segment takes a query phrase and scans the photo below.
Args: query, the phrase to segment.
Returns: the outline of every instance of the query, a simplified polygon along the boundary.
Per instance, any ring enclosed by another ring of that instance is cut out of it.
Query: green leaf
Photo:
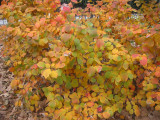
[[[95,84],[96,80],[95,78],[91,78],[91,80],[90,80],[93,84],[94,82]]]
[[[95,29],[92,29],[88,30],[89,35],[93,37],[96,37],[97,35],[97,30]]]
[[[69,66],[72,68],[76,60],[75,57],[71,62],[70,60]]]
[[[112,68],[108,66],[104,65],[102,65],[102,71],[108,71],[112,70]]]
[[[102,56],[102,52],[98,52],[97,55],[98,58],[101,58]]]
[[[56,107],[56,105],[55,101],[51,101],[48,103],[49,107],[54,108]]]
[[[48,101],[52,101],[54,98],[54,94],[50,92],[49,92],[46,97],[47,97],[47,99]]]
[[[91,52],[93,52],[94,48],[93,50],[93,47],[89,47],[88,51]]]
[[[131,110],[131,106],[130,102],[127,102],[126,110],[129,111]]]
[[[108,47],[112,45],[112,43],[110,42],[108,42],[104,45]]]
[[[131,71],[129,71],[131,70],[127,71],[129,79],[133,79],[133,75]]]
[[[115,95],[114,98],[115,101],[119,101],[120,100],[120,96],[119,95]]]
[[[110,94],[108,97],[109,100],[112,100],[113,98],[113,94]]]
[[[92,85],[91,89],[96,92],[100,91],[99,90],[99,87],[96,85]]]
[[[119,55],[117,58],[117,61],[121,61],[122,59]]]
[[[79,65],[83,65],[83,60],[81,58],[77,58],[78,63]]]
[[[92,52],[89,54],[91,58],[94,58],[95,54],[96,53]]]
[[[104,78],[110,78],[112,76],[112,72],[111,71],[107,71],[104,76],[106,77]]]
[[[43,62],[39,62],[37,65],[38,67],[42,69],[46,67],[45,63]]]
[[[89,58],[87,62],[87,64],[91,65],[93,63],[94,59],[93,58]]]
[[[71,84],[73,88],[78,87],[78,80],[77,79],[73,79]]]
[[[69,81],[70,81],[70,78],[67,78],[65,74],[63,74],[63,72],[61,76],[64,82]]]
[[[106,32],[112,32],[112,29],[108,28],[109,29],[105,29]]]
[[[119,83],[121,81],[121,77],[122,76],[118,75],[115,80],[115,81]]]
[[[102,76],[98,75],[97,79],[97,83],[101,85],[104,84],[104,78]]]
[[[58,77],[56,80],[56,82],[60,85],[64,84],[63,83],[63,81],[62,77]]]
[[[72,87],[71,82],[67,81],[65,85],[65,86],[67,89],[71,89]]]
[[[62,72],[62,70],[60,69],[57,70],[58,76],[61,76]]]
[[[93,25],[93,23],[87,21],[87,25],[90,27],[94,26]]]
[[[76,46],[80,45],[80,43],[79,39],[75,39],[74,42]]]
[[[77,57],[77,52],[72,52],[73,57]]]

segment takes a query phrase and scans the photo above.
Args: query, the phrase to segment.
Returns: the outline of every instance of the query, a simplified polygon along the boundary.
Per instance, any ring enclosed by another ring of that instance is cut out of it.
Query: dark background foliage
[[[74,7],[78,7],[85,8],[87,3],[88,3],[88,0],[76,0],[79,2],[76,4],[74,4]],[[140,6],[136,6],[136,5],[135,1],[137,0],[132,0],[127,3],[133,8],[137,10],[141,8],[140,7],[143,5],[141,4]],[[66,3],[68,3],[72,0],[61,0],[61,4]],[[152,0],[145,0],[145,1],[148,5]],[[92,0],[92,4],[96,4],[96,1],[99,1],[97,0]],[[158,1],[154,4],[158,4],[160,1],[160,0],[156,0]],[[0,0],[0,6],[2,1],[3,0]]]

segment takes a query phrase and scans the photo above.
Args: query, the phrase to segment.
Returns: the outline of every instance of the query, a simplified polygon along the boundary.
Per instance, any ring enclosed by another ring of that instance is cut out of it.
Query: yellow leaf
[[[42,72],[42,76],[45,76],[43,77],[48,78],[51,73],[51,69],[47,69]]]
[[[55,63],[52,63],[51,66],[51,68],[54,68],[55,67]]]
[[[31,98],[34,100],[39,100],[40,99],[39,96],[35,95]]]
[[[50,74],[52,78],[57,78],[58,76],[58,75],[57,71],[51,71],[51,74]]]
[[[23,85],[21,84],[19,84],[19,88],[23,88]]]
[[[70,111],[72,112],[68,112],[66,115],[66,120],[72,120],[73,117],[75,113],[74,111]]]
[[[118,54],[118,50],[116,48],[112,50],[113,55],[114,54]]]
[[[51,68],[50,67],[50,64],[48,63],[46,64],[45,64],[47,69]]]
[[[48,40],[46,39],[40,39],[39,41],[39,45],[43,46],[48,43]]]
[[[159,111],[160,109],[160,105],[157,105],[155,108],[155,110]]]
[[[30,106],[30,110],[33,111],[34,109],[34,107],[32,106]]]
[[[12,80],[10,86],[11,84],[11,88],[15,88],[19,83],[19,80]]]

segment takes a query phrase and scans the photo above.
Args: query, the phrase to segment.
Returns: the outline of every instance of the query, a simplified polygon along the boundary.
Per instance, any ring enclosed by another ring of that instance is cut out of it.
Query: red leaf
[[[152,99],[153,98],[156,98],[157,96],[157,94],[151,94]]]
[[[102,112],[102,106],[99,106],[97,109],[98,112]]]
[[[37,64],[35,64],[30,68],[33,69],[37,69],[38,68]]]
[[[147,57],[143,56],[141,60],[140,59],[140,64],[144,66],[147,65]]]
[[[92,7],[90,3],[88,3],[87,6],[89,8],[91,8]]]
[[[160,65],[160,62],[156,62],[156,65]]]
[[[70,12],[71,10],[69,6],[69,5],[64,3],[64,4],[61,5],[61,10],[65,12]]]
[[[157,100],[159,100],[160,102],[160,96],[158,94],[157,96]]]
[[[133,54],[132,57],[135,58],[139,57],[141,55],[137,54]]]
[[[53,3],[49,6],[51,6],[51,8],[56,8],[56,4]]]
[[[86,97],[89,97],[90,95],[89,91],[88,93],[85,94]]]
[[[98,48],[100,48],[104,46],[104,41],[101,39],[97,39],[96,44]]]
[[[62,17],[60,16],[58,16],[54,19],[58,22],[60,22],[62,19]]]

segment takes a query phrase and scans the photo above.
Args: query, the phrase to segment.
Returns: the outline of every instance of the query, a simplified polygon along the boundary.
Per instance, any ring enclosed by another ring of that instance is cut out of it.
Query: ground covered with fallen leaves
[[[21,107],[15,107],[14,103],[15,103],[19,96],[16,95],[11,88],[10,85],[11,80],[14,78],[13,74],[8,71],[8,67],[4,65],[4,60],[1,55],[0,58],[0,120],[50,120],[50,119],[42,115],[43,111],[40,112],[42,113],[32,113],[24,108],[23,106]],[[108,120],[160,120],[160,112],[156,111],[155,111],[151,108],[147,107],[149,108],[141,108],[141,115],[138,117],[133,116],[135,115],[130,116],[128,112],[124,111],[123,110],[121,114],[118,113],[114,113],[116,114]],[[1,48],[2,48],[2,44],[0,47]]]

